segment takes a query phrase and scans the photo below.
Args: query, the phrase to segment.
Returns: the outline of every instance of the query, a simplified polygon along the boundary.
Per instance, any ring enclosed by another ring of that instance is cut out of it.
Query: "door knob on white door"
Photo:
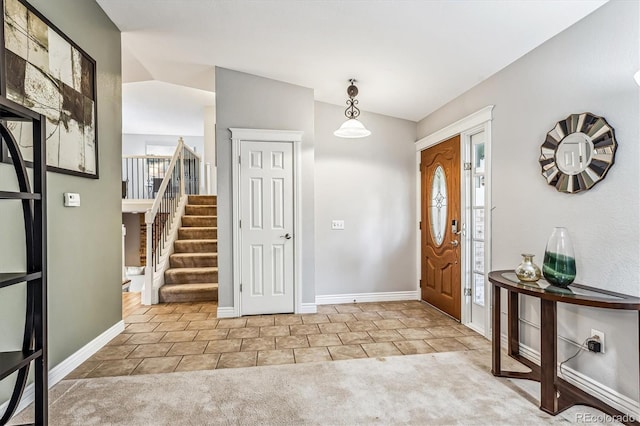
[[[285,233],[287,234],[281,236],[281,238],[284,238],[288,240],[292,238],[292,237],[289,233]]]

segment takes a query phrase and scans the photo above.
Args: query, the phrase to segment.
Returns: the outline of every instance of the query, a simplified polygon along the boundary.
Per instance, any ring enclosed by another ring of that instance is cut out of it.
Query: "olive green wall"
[[[121,320],[121,205],[120,201],[121,147],[121,59],[120,32],[94,1],[80,0],[29,0],[32,5],[97,61],[97,92],[99,159],[100,179],[94,180],[53,173],[47,173],[48,196],[49,338],[49,366],[53,367]],[[0,271],[24,270],[24,248],[20,204],[2,201],[0,205]],[[0,289],[0,351],[20,349],[24,309],[24,285],[19,288]],[[16,189],[14,173],[10,166],[0,164],[0,189]],[[81,208],[64,208],[62,202],[63,192],[76,192],[81,194]],[[0,404],[7,400],[13,384],[11,379],[0,382]]]

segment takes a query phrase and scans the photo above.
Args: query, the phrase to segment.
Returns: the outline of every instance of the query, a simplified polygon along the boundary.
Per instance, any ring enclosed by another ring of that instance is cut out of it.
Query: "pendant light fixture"
[[[359,103],[355,98],[358,94],[358,89],[355,85],[356,79],[349,79],[350,86],[347,89],[347,93],[349,98],[346,102],[348,107],[345,111],[345,115],[347,119],[334,133],[335,136],[346,138],[362,138],[370,135],[371,133],[357,118],[360,114],[360,110],[355,106]]]

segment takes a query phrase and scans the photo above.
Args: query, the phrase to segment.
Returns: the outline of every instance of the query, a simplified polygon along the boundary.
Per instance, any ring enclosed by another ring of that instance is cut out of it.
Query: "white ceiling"
[[[123,84],[123,133],[140,134],[195,136],[202,136],[204,132],[204,107],[215,105],[215,94],[211,92],[159,81],[143,81],[145,82],[127,83]]]
[[[314,88],[316,100],[343,105],[346,99],[347,78],[358,78],[360,107],[364,110],[417,121],[495,73],[604,4],[607,0],[537,0],[523,1],[491,0],[443,0],[421,1],[364,0],[358,1],[312,0],[96,0],[123,32],[123,80],[128,83],[151,80],[158,80],[215,92],[214,67],[219,66]],[[124,102],[144,103],[127,95]],[[125,105],[125,110],[132,111],[133,107]]]

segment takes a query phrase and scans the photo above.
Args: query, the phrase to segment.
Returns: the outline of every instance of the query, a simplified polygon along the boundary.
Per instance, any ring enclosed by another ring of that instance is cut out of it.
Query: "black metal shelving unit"
[[[0,353],[0,381],[17,372],[16,382],[6,411],[0,414],[0,425],[5,425],[15,412],[26,386],[29,369],[33,363],[35,394],[35,425],[46,425],[48,417],[47,308],[46,238],[46,167],[45,122],[43,116],[5,98],[0,96],[0,135],[10,154],[18,182],[19,192],[0,191],[0,209],[4,200],[18,200],[22,203],[26,248],[26,270],[18,272],[0,272],[0,297],[3,288],[26,283],[27,292],[23,341],[21,350]],[[7,127],[7,123],[15,121],[31,122],[33,131],[33,188],[31,187],[25,164],[17,142]]]

